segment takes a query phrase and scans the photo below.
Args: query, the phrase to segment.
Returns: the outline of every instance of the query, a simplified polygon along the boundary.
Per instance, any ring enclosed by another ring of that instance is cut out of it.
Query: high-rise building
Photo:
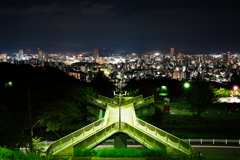
[[[174,48],[170,48],[170,56],[174,56]]]
[[[19,49],[19,58],[22,58],[23,56],[23,49]]]
[[[29,56],[31,55],[31,48],[30,47],[26,47],[28,57]]]
[[[41,51],[39,47],[38,49],[38,58],[39,60],[43,60],[43,54],[42,49]]]
[[[230,51],[227,51],[227,54],[229,58],[232,58],[231,55]]]
[[[96,48],[94,51],[94,58],[96,61],[99,57],[98,50]]]
[[[180,54],[181,57],[184,57],[184,53],[183,48]]]

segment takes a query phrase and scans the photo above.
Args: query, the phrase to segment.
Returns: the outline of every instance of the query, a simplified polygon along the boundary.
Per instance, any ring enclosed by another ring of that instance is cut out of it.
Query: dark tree
[[[100,71],[96,74],[96,76],[91,83],[91,85],[96,91],[97,89],[98,94],[108,97],[113,97],[114,86],[113,85],[110,81],[109,78],[107,78],[104,74],[104,72]]]
[[[186,103],[190,105],[193,110],[197,112],[197,116],[200,117],[202,112],[206,110],[213,102],[214,94],[210,87],[208,83],[202,82],[193,82],[195,83],[191,83],[189,88],[185,89],[185,99]]]

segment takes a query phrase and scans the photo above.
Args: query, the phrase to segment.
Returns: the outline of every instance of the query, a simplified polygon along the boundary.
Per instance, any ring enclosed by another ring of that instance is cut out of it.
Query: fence
[[[201,144],[206,143],[210,143],[214,144],[219,143],[224,143],[226,145],[230,143],[232,144],[234,143],[240,145],[240,139],[236,140],[238,139],[233,140],[235,139],[182,139],[185,141],[189,143],[199,143]]]

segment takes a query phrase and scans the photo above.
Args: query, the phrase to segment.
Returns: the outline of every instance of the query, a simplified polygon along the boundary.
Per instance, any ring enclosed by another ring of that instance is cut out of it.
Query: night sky
[[[148,0],[119,0],[92,0],[80,1],[62,0],[50,1],[45,0],[39,1],[10,1],[1,1],[0,8],[0,54],[5,52],[10,54],[18,52],[18,49],[23,49],[26,54],[26,47],[31,47],[33,53],[37,53],[37,48],[41,48],[46,53],[80,53],[80,51],[107,48],[111,48],[117,52],[121,52],[130,53],[134,52],[140,54],[145,53],[149,51],[154,52],[158,51],[164,54],[170,51],[170,47],[175,47],[175,53],[183,49],[186,54],[199,53],[216,53],[230,51],[233,53],[240,53],[240,10],[238,5],[238,1],[202,0],[167,0],[163,1],[159,0],[154,1]]]

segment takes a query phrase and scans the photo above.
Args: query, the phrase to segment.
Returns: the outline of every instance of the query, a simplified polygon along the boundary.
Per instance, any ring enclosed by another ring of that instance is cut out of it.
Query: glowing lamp
[[[186,88],[189,88],[190,86],[190,84],[188,83],[184,83],[184,87]]]

